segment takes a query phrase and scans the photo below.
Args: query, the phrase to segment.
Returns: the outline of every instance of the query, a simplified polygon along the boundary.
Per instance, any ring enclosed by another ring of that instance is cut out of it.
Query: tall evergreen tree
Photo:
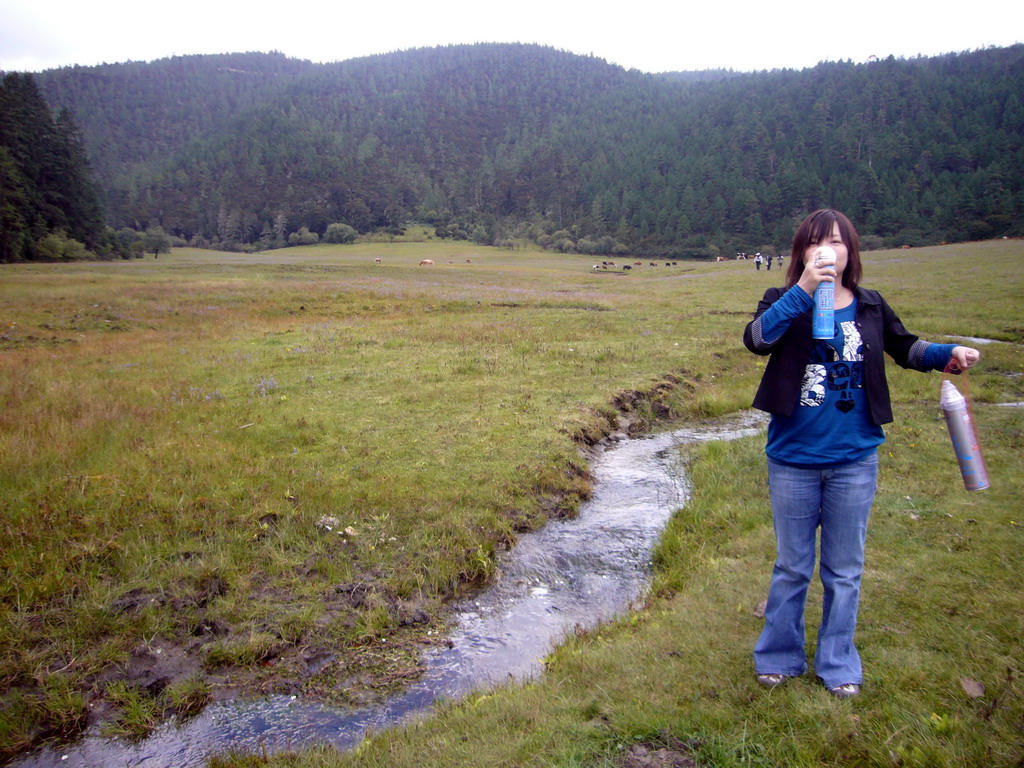
[[[7,147],[0,146],[0,262],[16,261],[26,257],[31,242],[29,226],[25,216],[29,209],[22,176]]]
[[[4,228],[0,236],[0,259],[7,261],[40,255],[37,244],[49,233],[60,231],[88,247],[97,248],[103,243],[104,223],[79,131],[69,113],[65,111],[55,120],[32,77],[26,74],[9,73],[0,84],[0,222]]]
[[[104,230],[103,216],[80,131],[73,118],[69,109],[63,108],[59,113],[54,126],[55,160],[53,169],[61,192],[61,207],[67,219],[68,234],[91,248],[97,248],[101,243]]]

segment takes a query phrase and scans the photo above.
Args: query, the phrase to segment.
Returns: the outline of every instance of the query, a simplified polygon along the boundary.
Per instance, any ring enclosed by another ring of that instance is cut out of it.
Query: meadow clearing
[[[494,552],[552,515],[571,514],[591,482],[578,446],[609,433],[622,409],[631,409],[641,430],[675,418],[697,419],[747,408],[764,362],[743,349],[739,336],[764,288],[782,279],[747,262],[695,263],[594,272],[587,257],[429,241],[304,247],[251,255],[180,249],[158,260],[0,267],[0,521],[0,754],[18,751],[45,734],[72,734],[96,719],[118,734],[141,734],[161,720],[238,692],[276,691],[357,704],[416,676],[427,629],[443,629],[445,599],[492,577]],[[970,381],[993,486],[980,494],[963,491],[936,403],[939,379],[889,368],[897,421],[889,429],[869,546],[860,642],[869,680],[855,702],[833,702],[809,678],[769,694],[755,687],[749,657],[773,554],[760,438],[706,447],[691,457],[695,499],[675,516],[658,551],[654,588],[644,610],[571,640],[553,653],[542,680],[471,697],[416,727],[376,735],[346,756],[325,748],[296,755],[225,757],[223,765],[624,765],[662,748],[700,765],[1015,765],[1024,760],[1021,581],[1022,410],[996,404],[1024,401],[1024,242],[997,241],[865,254],[865,285],[880,289],[911,330],[937,342],[954,333],[992,339]],[[336,661],[311,675],[306,660],[341,649]]]

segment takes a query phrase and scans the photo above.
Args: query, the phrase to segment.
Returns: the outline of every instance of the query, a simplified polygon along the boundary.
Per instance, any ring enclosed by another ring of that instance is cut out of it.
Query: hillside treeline
[[[709,72],[697,77],[646,74],[538,45],[487,44],[414,50],[320,65],[271,54],[178,57],[155,62],[64,68],[39,75],[40,87],[56,109],[71,108],[79,121],[113,228],[157,228],[196,244],[232,248],[276,248],[300,231],[323,235],[331,224],[397,232],[411,222],[428,223],[442,237],[470,237],[483,243],[523,236],[560,250],[586,250],[618,244],[636,253],[701,256],[773,245],[785,248],[796,217],[823,204],[846,210],[863,231],[890,245],[1024,235],[1024,45],[926,58],[821,64],[811,69],[753,73]]]
[[[11,73],[0,79],[0,262],[46,258],[80,258],[93,251],[102,251],[106,243],[106,230],[79,129],[68,110],[63,108],[55,116],[30,75]]]

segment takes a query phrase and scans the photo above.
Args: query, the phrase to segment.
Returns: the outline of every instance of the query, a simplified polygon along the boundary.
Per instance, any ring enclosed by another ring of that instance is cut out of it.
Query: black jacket
[[[856,291],[857,303],[855,320],[864,344],[864,383],[871,420],[878,425],[890,423],[893,419],[883,353],[888,353],[901,367],[924,371],[923,356],[929,344],[906,330],[900,320],[878,292],[857,287]],[[811,310],[795,318],[784,334],[772,343],[765,342],[761,334],[760,316],[786,292],[785,288],[769,288],[759,303],[753,320],[746,326],[743,337],[745,346],[757,355],[771,355],[753,402],[754,407],[776,415],[790,416],[795,408],[806,366],[810,359],[813,341],[811,337]]]

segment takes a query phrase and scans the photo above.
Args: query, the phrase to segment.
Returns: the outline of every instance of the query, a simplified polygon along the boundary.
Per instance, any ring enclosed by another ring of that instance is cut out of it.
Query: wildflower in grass
[[[269,393],[280,388],[274,376],[262,377],[253,388],[253,393],[260,398],[269,396]]]
[[[176,391],[172,391],[169,396],[172,402],[177,403],[182,403],[188,401],[202,401],[207,402],[221,400],[225,399],[223,395],[216,387],[212,392],[207,392],[205,388],[191,386],[183,393]]]

